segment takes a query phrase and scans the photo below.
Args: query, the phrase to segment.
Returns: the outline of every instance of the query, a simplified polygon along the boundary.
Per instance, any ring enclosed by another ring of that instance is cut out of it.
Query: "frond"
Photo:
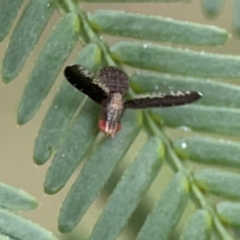
[[[233,56],[186,49],[186,45],[177,49],[173,44],[187,44],[187,46],[217,46],[225,43],[229,37],[229,33],[221,28],[155,16],[115,11],[100,10],[90,13],[83,12],[78,1],[68,0],[35,0],[30,2],[23,11],[11,37],[4,59],[2,69],[2,77],[5,84],[13,81],[20,72],[55,9],[59,11],[62,15],[43,47],[30,74],[19,105],[17,118],[18,124],[24,124],[32,119],[51,89],[64,64],[80,38],[83,46],[75,62],[94,72],[107,65],[123,68],[132,66],[129,95],[156,91],[200,91],[204,98],[195,104],[172,108],[147,110],[136,112],[128,110],[124,115],[121,130],[114,139],[108,138],[98,131],[97,125],[99,106],[75,89],[65,79],[56,94],[43,122],[35,143],[34,160],[37,165],[45,164],[52,156],[52,161],[45,178],[44,189],[47,194],[55,194],[64,187],[81,162],[83,167],[63,202],[59,215],[58,224],[60,232],[70,232],[83,218],[90,206],[107,184],[123,159],[130,158],[133,162],[129,163],[106,203],[102,213],[91,233],[90,239],[117,239],[126,225],[133,229],[132,216],[140,210],[136,210],[146,196],[152,197],[149,190],[166,165],[171,167],[173,175],[163,191],[156,190],[157,198],[152,209],[145,214],[144,221],[136,234],[136,239],[141,240],[168,239],[177,235],[181,240],[194,239],[209,239],[214,236],[224,239],[234,239],[235,226],[240,225],[239,145],[238,139],[240,134],[239,86],[228,83],[228,79],[235,80],[240,77],[240,56]],[[0,40],[6,36],[23,2],[19,0],[12,4],[7,0],[1,0],[0,5]],[[190,131],[181,138],[172,138],[165,127],[174,128],[181,127]],[[211,5],[204,0],[202,6],[215,14],[223,1],[213,1],[216,5]],[[102,34],[117,36],[122,38],[109,46],[102,38]],[[196,205],[193,212],[186,214],[187,206],[190,201]],[[1,21],[1,14],[11,10],[11,14],[4,16],[4,27]],[[184,228],[178,226],[185,213]],[[209,195],[219,197],[214,201]],[[18,239],[26,239],[19,233]],[[111,2],[94,0],[88,2]],[[155,2],[178,2],[168,0]],[[138,143],[140,151],[134,150]],[[121,2],[143,2],[138,0]],[[171,46],[160,44],[171,42]],[[234,22],[236,27],[239,19]]]
[[[18,211],[25,211],[32,210],[37,208],[38,204],[35,198],[24,191],[11,186],[0,181],[0,223],[1,221],[0,228],[0,239],[4,240],[15,239],[22,239],[29,240],[34,239],[38,240],[42,239],[51,240],[56,240],[52,233],[33,222],[24,218],[15,213]]]

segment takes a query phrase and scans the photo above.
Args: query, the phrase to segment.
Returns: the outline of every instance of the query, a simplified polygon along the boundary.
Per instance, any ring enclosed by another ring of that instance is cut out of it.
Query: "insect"
[[[134,98],[129,100],[125,100],[125,96],[128,90],[128,77],[125,72],[118,68],[114,67],[105,67],[101,69],[97,75],[93,73],[81,66],[76,64],[77,65],[67,66],[64,71],[64,74],[69,82],[76,88],[85,94],[97,103],[101,105],[101,111],[98,125],[101,131],[112,137],[121,129],[121,123],[120,121],[125,109],[139,109],[159,107],[167,107],[181,105],[193,102],[201,98],[202,94],[196,91],[189,91],[181,92],[181,91],[165,93],[160,93],[144,94],[138,95]]]

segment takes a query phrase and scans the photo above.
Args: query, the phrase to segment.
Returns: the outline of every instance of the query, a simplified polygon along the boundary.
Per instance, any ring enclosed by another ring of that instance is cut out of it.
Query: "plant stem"
[[[159,137],[164,143],[168,154],[174,164],[175,168],[179,171],[183,173],[187,178],[191,187],[192,188],[190,188],[193,194],[202,208],[209,212],[212,218],[214,225],[218,232],[224,240],[233,240],[233,239],[225,229],[217,215],[214,210],[208,203],[204,195],[199,188],[196,183],[193,176],[189,171],[189,170],[185,168],[182,162],[178,157],[171,146],[171,144],[170,140],[166,134],[162,129],[160,130],[159,128],[153,120],[149,115],[149,113],[146,113],[146,118],[149,124],[150,129],[153,135],[155,135]]]

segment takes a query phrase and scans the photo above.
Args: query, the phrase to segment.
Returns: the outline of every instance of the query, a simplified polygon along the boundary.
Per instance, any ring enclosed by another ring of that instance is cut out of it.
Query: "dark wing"
[[[128,77],[125,72],[118,68],[114,67],[105,67],[101,69],[98,76],[101,81],[102,82],[106,84],[109,88],[111,93],[116,92],[121,93],[123,96],[128,90]]]
[[[146,108],[163,107],[168,107],[182,105],[193,102],[201,98],[202,94],[198,92],[193,91],[189,91],[183,92],[177,91],[179,92],[160,93],[146,94],[140,95],[133,99],[129,100],[125,102],[125,108],[140,109]]]
[[[103,83],[98,79],[96,78],[94,74],[88,71],[88,70],[81,66],[76,64],[77,65],[68,66],[65,68],[64,73],[65,76],[68,81],[69,82],[76,88],[80,91],[87,95],[93,100],[98,103],[101,103],[108,97],[109,93],[109,88]]]

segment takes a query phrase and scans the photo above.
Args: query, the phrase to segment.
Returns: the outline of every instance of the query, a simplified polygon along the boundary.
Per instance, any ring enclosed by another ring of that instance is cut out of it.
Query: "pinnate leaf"
[[[147,1],[145,0],[83,0],[86,2],[95,2],[106,3],[111,2],[116,3],[120,2],[118,3],[125,3],[123,2],[127,3],[136,2],[142,3],[143,1],[143,3]],[[148,0],[148,2],[189,2],[192,0]]]
[[[28,210],[35,209],[37,206],[38,205],[36,200],[35,198],[24,191],[11,186],[2,182],[0,182],[0,206],[11,210]]]
[[[53,194],[60,190],[66,183],[79,164],[82,160],[86,152],[93,140],[97,133],[98,106],[91,100],[87,100],[80,110],[79,114],[72,124],[68,132],[65,137],[61,143],[57,152],[54,156],[52,163],[47,172],[45,180],[44,187],[45,192],[49,194]]]
[[[116,239],[120,233],[122,229],[127,223],[128,219],[136,208],[141,199],[153,180],[160,169],[161,161],[162,159],[159,158],[159,149],[161,144],[157,138],[150,138],[145,146],[142,148],[137,157],[132,164],[126,171],[111,196],[103,212],[93,230],[91,236],[91,240],[98,239]]]
[[[25,87],[21,101],[19,106],[17,120],[19,124],[23,124],[30,120],[34,115],[41,105],[43,101],[46,97],[55,81],[65,61],[69,55],[72,49],[75,45],[77,41],[78,36],[79,24],[79,20],[77,14],[71,13],[65,16],[57,25],[53,32],[51,34],[47,42],[43,48],[35,64],[35,66],[31,74]]]
[[[233,11],[233,27],[235,31],[239,36],[240,33],[240,18],[239,14],[240,8],[240,1],[236,0],[232,3],[234,4]]]
[[[204,13],[205,11],[206,16],[210,17],[214,17],[220,14],[220,13],[223,9],[225,2],[225,0],[213,0],[209,1],[207,0],[202,0],[202,5]]]
[[[235,226],[240,226],[240,203],[230,202],[225,201],[217,204],[217,212],[220,216],[222,220],[228,224],[237,225]]]
[[[194,175],[194,177],[198,184],[201,188],[212,193],[213,194],[220,196],[225,197],[229,199],[233,199],[240,200],[240,184],[239,186],[240,179],[240,175],[238,174],[225,171],[223,171],[212,169],[203,169],[205,170],[197,171]]]
[[[230,141],[218,139],[215,139],[207,137],[195,136],[191,137],[187,137],[178,139],[174,142],[174,146],[179,150],[180,154],[182,153],[188,158],[193,161],[199,162],[205,164],[210,164],[235,167],[240,167],[240,144],[237,142]]]
[[[226,108],[210,107],[203,106],[191,104],[185,106],[160,109],[155,109],[151,111],[154,113],[155,118],[159,120],[160,116],[164,122],[168,126],[173,127],[177,127],[184,126],[189,128],[193,130],[211,133],[216,133],[225,135],[230,136],[240,136],[240,124],[239,126],[240,118],[240,111],[237,109]]]
[[[103,187],[107,181],[114,169],[117,164],[123,157],[128,149],[130,148],[131,144],[136,138],[139,132],[139,129],[136,124],[132,125],[135,120],[135,115],[132,113],[126,113],[124,116],[125,121],[123,121],[123,128],[118,134],[116,138],[112,139],[108,138],[103,141],[94,152],[88,161],[85,165],[80,174],[73,185],[63,203],[62,207],[60,211],[59,222],[59,227],[60,231],[65,232],[72,230],[81,219],[92,202]]]
[[[131,76],[131,86],[133,87],[134,91],[138,93],[159,91],[163,92],[176,91],[197,91],[201,92],[203,96],[200,101],[196,102],[196,104],[206,105],[213,106],[222,106],[234,108],[240,108],[240,102],[238,101],[240,92],[240,87],[233,85],[225,83],[220,83],[209,79],[188,77],[184,77],[166,74],[159,74],[142,71],[137,73],[136,73]]]
[[[37,164],[42,164],[46,162],[54,151],[56,150],[60,140],[63,135],[67,130],[72,119],[78,107],[79,107],[84,95],[72,86],[65,80],[64,80],[49,109],[43,122],[39,133],[35,143],[34,155],[34,159]],[[93,70],[100,65],[101,57],[101,52],[96,44],[89,44],[83,49],[82,49],[77,58],[76,62],[89,69]]]
[[[112,56],[115,60],[126,64],[134,67],[157,71],[159,72],[176,74],[190,76],[201,77],[224,78],[236,78],[240,77],[240,57],[227,55],[214,54],[203,52],[199,52],[193,51],[186,49],[180,49],[157,45],[151,44],[144,44],[136,42],[118,42],[111,46],[111,50]]]
[[[182,233],[180,237],[180,240],[190,240],[188,239],[195,240],[208,240],[210,239],[211,227],[212,227],[211,218],[209,214],[206,210],[197,210],[191,217],[186,227]]]
[[[204,25],[183,21],[179,21],[168,18],[138,14],[129,13],[116,11],[109,11],[100,10],[88,14],[88,17],[93,27],[97,30],[106,34],[143,39],[146,39],[155,41],[190,44],[203,45],[213,45],[222,44],[227,41],[228,35],[227,31],[216,27]]]
[[[137,237],[137,240],[149,240],[147,239],[155,240],[159,239],[163,240],[167,240],[176,225],[184,210],[186,206],[188,199],[188,182],[186,178],[183,174],[179,173],[174,176],[161,196],[157,204],[153,210],[148,216],[144,224]]]
[[[7,0],[2,0],[0,3],[0,42],[5,38],[9,31],[12,25],[12,24],[16,17],[18,13],[21,6],[22,6],[23,0],[16,0],[11,2]]]

